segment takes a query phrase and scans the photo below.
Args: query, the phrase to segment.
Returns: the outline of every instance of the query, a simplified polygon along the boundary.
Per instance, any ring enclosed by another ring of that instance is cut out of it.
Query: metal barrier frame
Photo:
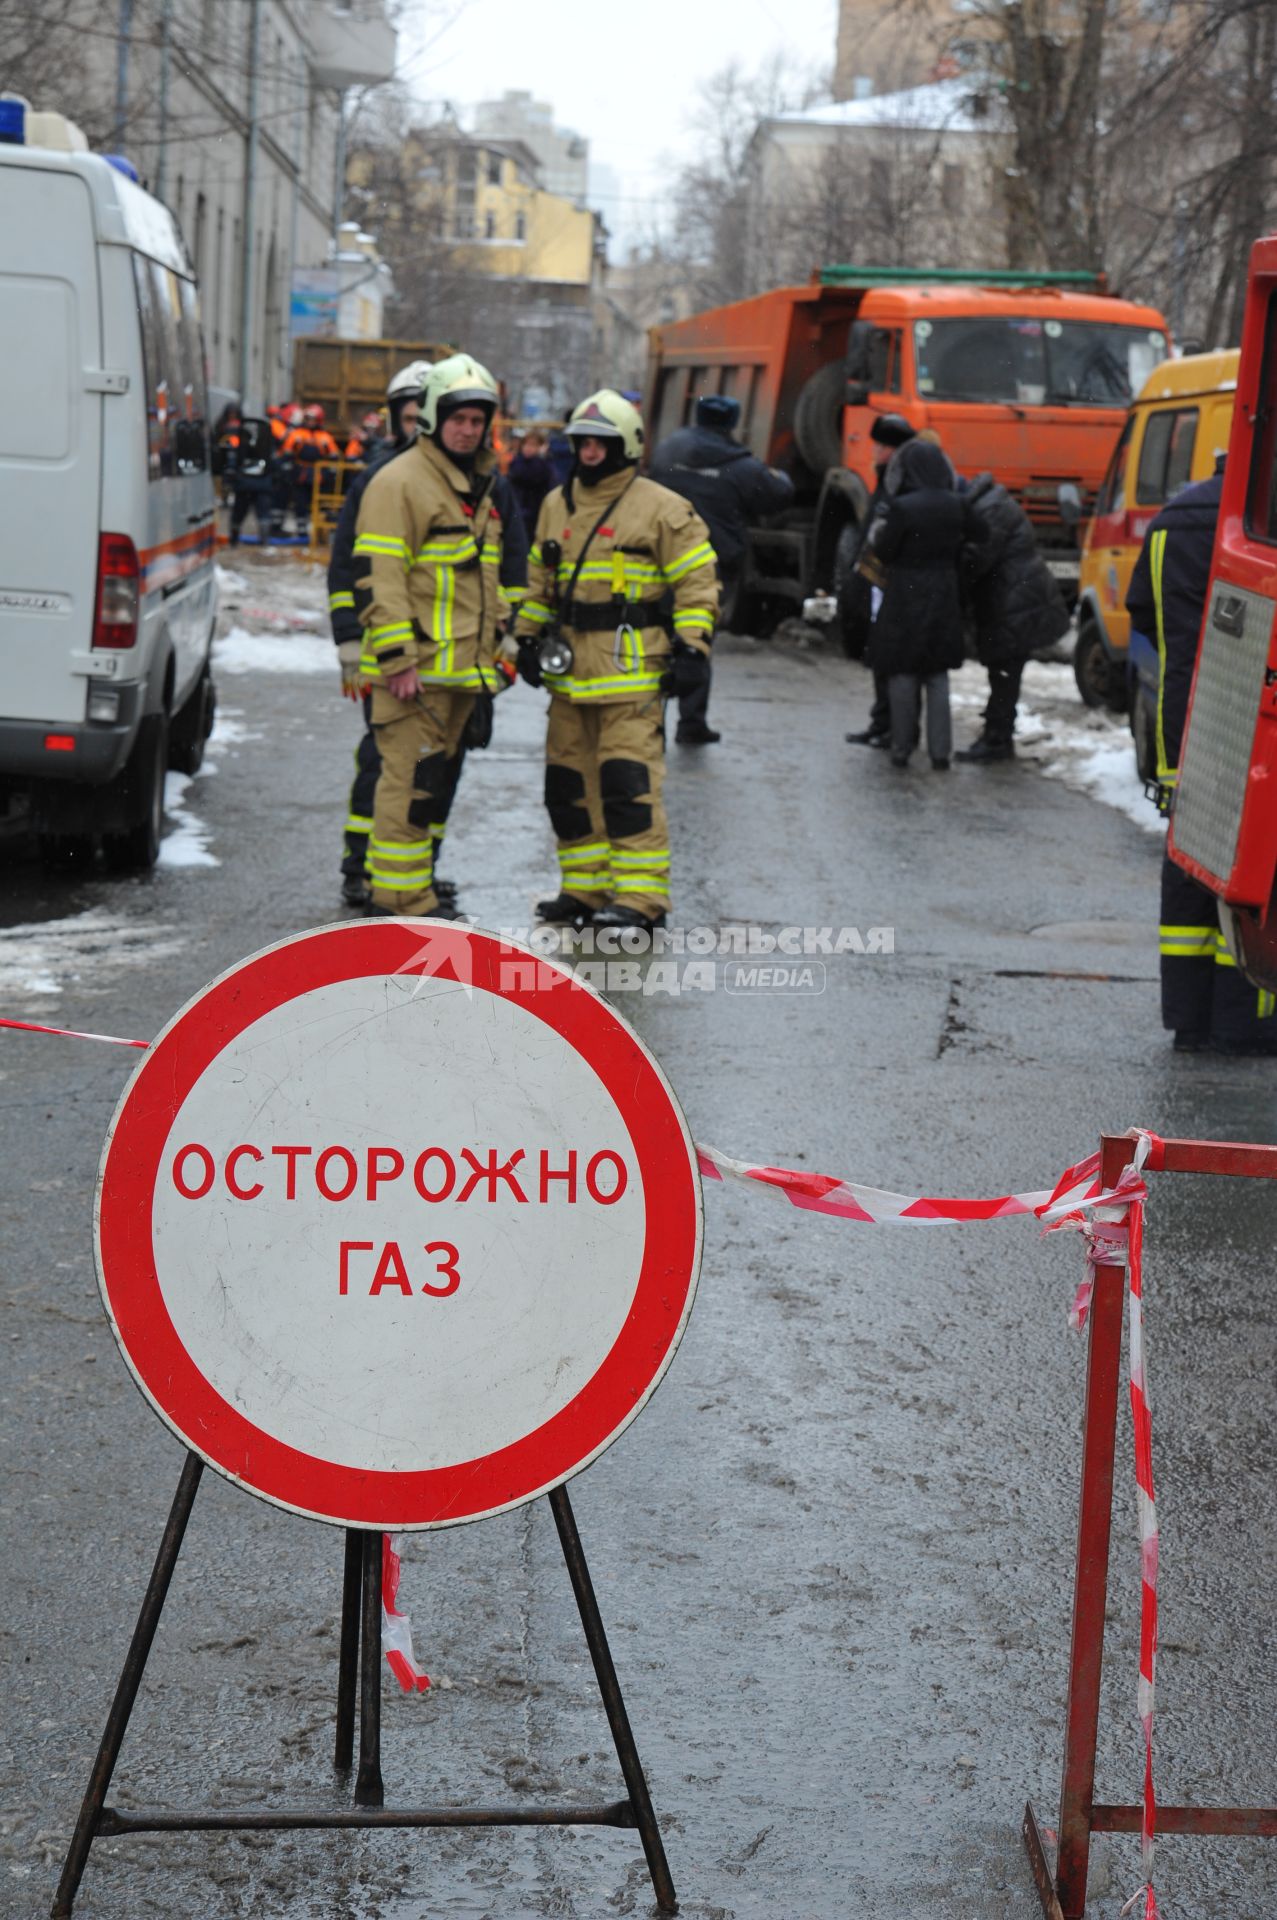
[[[1112,1511],[1112,1500],[1126,1267],[1097,1261],[1090,1309],[1084,1432],[1069,1673],[1057,1848],[1054,1866],[1032,1803],[1026,1803],[1022,1833],[1046,1920],[1084,1920],[1091,1837],[1094,1832],[1140,1832],[1141,1805],[1096,1802],[1095,1775]],[[1277,1147],[1168,1138],[1149,1159],[1149,1170],[1277,1180]],[[1163,1806],[1157,1809],[1157,1834],[1277,1837],[1277,1808]],[[1110,1191],[1134,1155],[1139,1133],[1134,1130],[1124,1136],[1101,1135],[1100,1179],[1104,1190]]]

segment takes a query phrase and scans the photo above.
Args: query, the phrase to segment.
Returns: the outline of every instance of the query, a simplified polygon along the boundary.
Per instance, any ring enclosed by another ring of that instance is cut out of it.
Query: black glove
[[[484,687],[478,694],[461,736],[461,745],[468,750],[482,750],[489,746],[492,738],[494,719],[494,695]]]
[[[539,654],[539,640],[534,636],[523,636],[518,640],[517,670],[520,677],[530,686],[536,688],[542,686],[542,675]]]
[[[681,698],[691,694],[709,683],[711,669],[708,655],[682,641],[674,639],[669,664],[662,677],[661,690],[668,695]]]

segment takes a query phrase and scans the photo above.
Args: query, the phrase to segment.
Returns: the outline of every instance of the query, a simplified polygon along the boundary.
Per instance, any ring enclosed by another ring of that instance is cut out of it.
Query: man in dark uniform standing
[[[744,568],[749,525],[780,511],[792,501],[794,490],[789,477],[769,467],[731,437],[741,415],[740,403],[728,395],[708,395],[697,400],[694,426],[680,429],[656,446],[650,465],[651,479],[688,499],[705,523],[717,562],[724,624],[730,626],[733,607]],[[679,697],[678,745],[714,744],[722,736],[706,721],[711,679],[706,674],[703,685]]]
[[[1181,748],[1208,587],[1224,475],[1222,455],[1211,479],[1182,489],[1152,521],[1128,589],[1126,604],[1133,626],[1157,643],[1160,667],[1156,738],[1159,799],[1165,810],[1172,808]],[[1163,1025],[1173,1032],[1175,1050],[1233,1053],[1277,1053],[1277,1024],[1274,995],[1255,988],[1237,968],[1220,930],[1216,897],[1170,859],[1164,855],[1161,886],[1160,966]]]

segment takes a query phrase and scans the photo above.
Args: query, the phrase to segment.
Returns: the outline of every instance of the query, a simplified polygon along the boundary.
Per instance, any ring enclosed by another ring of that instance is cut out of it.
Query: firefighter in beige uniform
[[[356,601],[364,628],[363,676],[372,683],[371,720],[381,757],[367,857],[372,913],[459,918],[434,892],[432,824],[445,812],[450,769],[480,691],[494,691],[501,524],[483,468],[485,445],[499,399],[493,376],[466,355],[455,355],[432,366],[423,389],[417,442],[370,479],[360,507],[355,543]]]
[[[542,505],[529,563],[529,588],[515,625],[520,675],[551,692],[546,753],[545,802],[558,843],[560,894],[536,909],[543,920],[576,926],[653,927],[663,924],[669,901],[669,839],[662,794],[664,771],[663,694],[689,690],[706,676],[719,596],[715,559],[705,525],[684,498],[638,474],[644,431],[635,407],[607,389],[582,402],[567,425],[575,462],[567,485],[550,493]],[[547,638],[558,632],[571,648],[572,664],[560,673],[546,668]]]

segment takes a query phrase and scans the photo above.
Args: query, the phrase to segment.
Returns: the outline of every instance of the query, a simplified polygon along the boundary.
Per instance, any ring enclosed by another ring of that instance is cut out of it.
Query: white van
[[[46,856],[80,859],[100,841],[109,864],[121,869],[153,866],[161,837],[165,769],[197,770],[215,713],[210,655],[216,612],[214,496],[203,350],[195,275],[175,220],[168,210],[102,156],[0,143],[0,814],[25,794]]]

